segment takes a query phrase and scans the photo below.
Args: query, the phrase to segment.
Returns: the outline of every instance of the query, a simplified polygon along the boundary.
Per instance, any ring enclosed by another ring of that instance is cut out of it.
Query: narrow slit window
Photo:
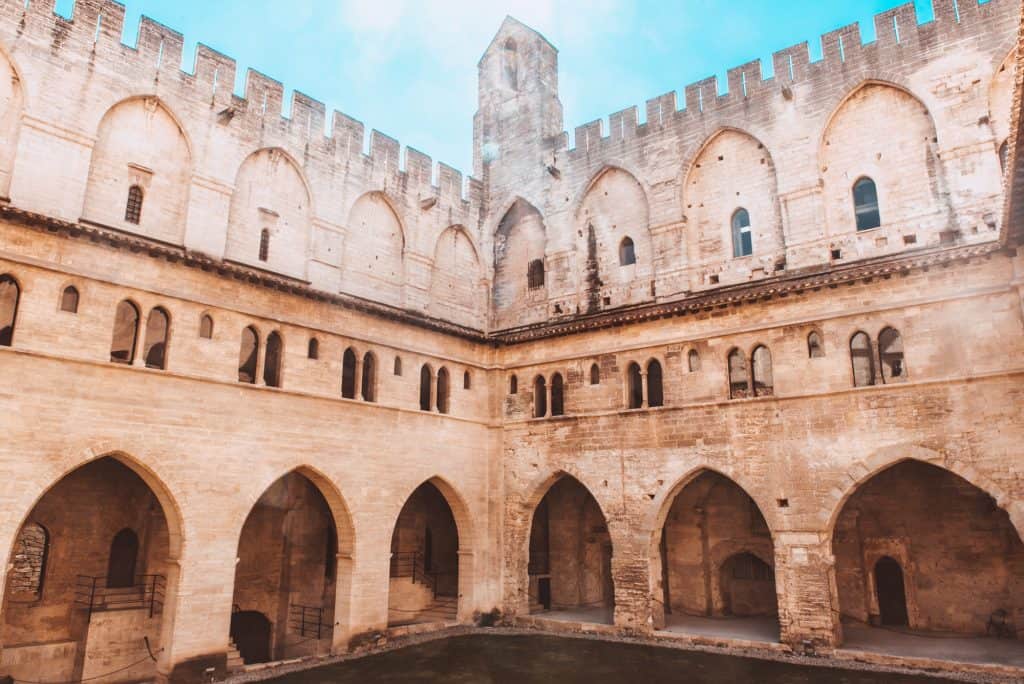
[[[546,379],[542,376],[538,376],[534,382],[534,417],[538,418],[547,416],[547,386]]]
[[[450,378],[448,370],[444,367],[441,367],[438,372],[437,377],[436,402],[436,408],[439,413],[445,414],[449,413],[450,383]]]
[[[136,225],[140,224],[144,197],[142,188],[137,185],[133,185],[129,189],[125,213],[125,221]]]
[[[772,396],[774,393],[774,386],[772,360],[770,350],[764,346],[759,346],[754,351],[752,355],[752,371],[754,391],[754,397]]]
[[[634,362],[630,364],[627,370],[628,382],[628,407],[631,409],[637,409],[642,407],[643,403],[643,387],[642,372],[639,364]]]
[[[258,332],[251,326],[246,328],[242,331],[239,356],[238,377],[238,382],[249,384],[255,384],[257,371],[259,348],[260,343]]]
[[[560,416],[564,415],[564,382],[561,373],[555,373],[551,380],[551,416]]]
[[[516,375],[511,375],[509,381],[509,395],[516,395],[518,392],[518,379]]]
[[[265,386],[277,388],[281,386],[282,371],[283,342],[280,334],[276,331],[269,334],[267,339],[263,378]]]
[[[268,229],[262,229],[260,237],[258,258],[262,262],[267,262],[269,258],[270,237],[270,233]]]
[[[20,289],[16,281],[8,275],[2,275],[0,279],[0,346],[12,346],[20,294]]]
[[[858,332],[851,338],[850,346],[851,361],[854,387],[860,387],[871,386],[875,384],[875,377],[873,356],[870,337],[865,332]]]
[[[420,387],[419,406],[421,411],[429,411],[431,407],[431,397],[432,369],[428,364],[421,367],[420,380]]]
[[[402,376],[403,370],[402,365],[402,361],[400,357],[396,356],[394,360],[393,369],[393,375],[398,376]]]
[[[79,299],[80,299],[79,292],[74,286],[68,286],[62,292],[60,308],[62,312],[74,313],[78,313]]]
[[[376,402],[376,358],[372,353],[368,352],[364,356],[363,362],[361,386],[361,393],[363,401],[372,402]]]
[[[734,212],[732,219],[733,256],[736,258],[748,256],[752,255],[753,251],[751,224],[749,212],[745,208],[740,208]]]
[[[857,230],[860,231],[873,229],[881,226],[880,210],[876,184],[871,178],[865,177],[858,180],[853,187],[853,195]]]
[[[308,340],[307,358],[311,360],[315,360],[319,359],[319,342],[317,338],[313,337]]]
[[[119,303],[116,311],[110,357],[111,362],[130,364],[134,362],[140,317],[138,309],[132,302],[125,300]]]
[[[742,351],[738,349],[734,349],[728,356],[728,363],[730,394],[730,399],[738,399],[750,397],[749,382],[746,358]]]
[[[624,266],[636,264],[636,259],[635,246],[633,240],[629,237],[625,237],[620,244],[619,251],[620,265]]]
[[[342,398],[355,399],[356,393],[356,368],[357,358],[355,352],[350,348],[345,350],[343,357],[342,378]]]
[[[463,378],[463,390],[470,390],[472,387],[472,379],[470,371],[465,371]]]
[[[593,363],[590,369],[590,385],[600,385],[600,369],[598,363]]]
[[[147,368],[162,370],[166,368],[166,356],[169,333],[169,316],[164,309],[158,307],[151,310],[147,320],[144,353],[144,360]]]
[[[662,370],[662,366],[658,360],[651,360],[647,367],[647,380],[648,402],[648,407],[660,407],[664,405],[663,375]]]

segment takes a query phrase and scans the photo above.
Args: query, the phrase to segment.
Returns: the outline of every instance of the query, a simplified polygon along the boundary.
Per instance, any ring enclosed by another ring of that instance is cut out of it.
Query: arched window
[[[213,339],[214,322],[212,318],[209,314],[203,314],[200,320],[199,337],[203,339]]]
[[[564,383],[563,378],[559,372],[552,376],[551,383],[551,416],[560,416],[564,415]]]
[[[0,346],[11,346],[12,344],[20,293],[17,282],[11,277],[3,274],[0,278]]]
[[[269,252],[270,234],[269,229],[264,228],[261,232],[258,257],[260,261],[267,262],[269,258]]]
[[[141,220],[141,215],[143,204],[143,191],[141,187],[137,185],[133,185],[129,189],[125,213],[125,221],[132,224],[138,225]]]
[[[342,378],[342,398],[354,399],[356,395],[356,368],[357,358],[353,349],[349,348],[345,350],[343,357]]]
[[[472,379],[471,374],[468,370],[464,372],[463,381],[463,386],[464,390],[470,390],[472,386]]]
[[[594,362],[590,369],[590,385],[600,385],[600,368],[598,364]]]
[[[19,599],[37,600],[41,598],[49,551],[50,535],[44,526],[30,521],[23,526],[16,540],[9,573],[11,592]]]
[[[128,300],[124,300],[118,304],[116,311],[110,358],[112,362],[130,364],[134,363],[140,316],[137,307]]]
[[[870,338],[865,332],[858,332],[850,339],[850,350],[854,387],[860,387],[871,386],[875,384],[874,364]]]
[[[630,409],[634,409],[641,408],[643,404],[643,384],[641,368],[636,362],[629,364],[627,371],[628,393],[628,405]]]
[[[147,320],[144,353],[144,361],[147,368],[163,370],[166,366],[166,355],[169,336],[169,316],[164,309],[158,307],[152,309]]]
[[[731,221],[733,246],[733,254],[735,258],[748,256],[752,255],[753,251],[751,225],[749,213],[746,209],[740,208],[735,211]]]
[[[450,383],[449,373],[445,367],[441,367],[438,372],[437,377],[436,402],[436,407],[438,412],[446,415],[449,411]]]
[[[878,340],[878,349],[881,373],[883,383],[906,380],[906,372],[902,339],[899,332],[892,328],[885,328],[880,334]]]
[[[733,349],[728,356],[728,363],[730,394],[730,399],[746,398],[750,396],[748,375],[746,359],[742,351],[738,349]]]
[[[511,375],[509,381],[509,394],[516,395],[518,391],[518,380],[516,375]]]
[[[361,388],[362,400],[369,402],[376,402],[376,357],[368,351],[364,356],[363,362]]]
[[[73,286],[68,286],[63,290],[61,298],[60,309],[61,311],[71,313],[77,313],[79,304],[79,291]]]
[[[539,259],[535,259],[529,263],[528,270],[528,285],[529,289],[535,289],[543,287],[545,283],[545,269],[543,260]]]
[[[432,370],[430,366],[426,364],[422,366],[420,376],[420,410],[428,412],[431,408],[431,396]]]
[[[256,380],[259,350],[260,343],[258,334],[254,327],[250,326],[242,331],[240,348],[238,374],[238,381],[244,383],[255,384]]]
[[[1009,150],[1008,141],[1004,141],[999,148],[998,152],[1001,169],[1003,174],[1005,175],[1009,159]]]
[[[400,357],[396,356],[394,360],[393,369],[393,374],[396,376],[402,376],[402,361]]]
[[[809,358],[821,358],[825,356],[821,335],[816,331],[812,331],[808,336],[807,341]]]
[[[652,360],[648,363],[647,370],[648,407],[659,407],[664,405],[663,379],[662,366],[658,360]]]
[[[269,387],[281,387],[282,367],[283,343],[281,336],[277,331],[273,331],[268,336],[266,343],[266,349],[263,374],[264,384]]]
[[[308,342],[307,354],[307,358],[313,360],[317,360],[319,357],[319,343],[317,338],[311,337]]]
[[[112,540],[108,562],[107,588],[126,588],[135,585],[135,573],[139,548],[139,542],[137,534],[129,528],[124,528],[117,533]]]
[[[774,392],[772,361],[770,350],[766,347],[762,345],[757,347],[752,354],[752,368],[754,391],[754,396],[772,396]]]
[[[624,266],[628,265],[632,265],[636,263],[636,259],[635,246],[633,240],[629,237],[625,237],[621,242],[619,248],[619,253],[620,265]]]
[[[518,90],[518,60],[516,43],[511,37],[505,42],[502,54],[502,77],[506,86],[513,90]]]
[[[547,388],[546,379],[542,376],[538,376],[534,382],[534,417],[543,417],[547,415]]]
[[[688,366],[689,372],[697,372],[701,370],[701,361],[699,353],[695,349],[691,349],[688,353]]]
[[[853,187],[853,195],[857,229],[859,231],[868,230],[881,226],[880,209],[875,181],[868,177],[863,177],[856,182]]]

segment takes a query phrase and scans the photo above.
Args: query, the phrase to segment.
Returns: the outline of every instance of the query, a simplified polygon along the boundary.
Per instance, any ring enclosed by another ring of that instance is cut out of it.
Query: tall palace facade
[[[0,0],[0,673],[21,681],[209,681],[257,662],[337,654],[418,632],[490,623],[700,642],[728,623],[768,649],[840,654],[878,626],[969,635],[1024,635],[1024,254],[1024,175],[1018,170],[1017,1],[935,0],[935,19],[919,24],[911,3],[877,16],[871,43],[852,25],[824,35],[822,60],[811,61],[807,43],[776,52],[770,78],[756,61],[728,71],[727,89],[711,78],[564,134],[555,47],[510,17],[480,60],[472,179],[415,151],[297,92],[284,119],[282,84],[250,70],[239,98],[234,61],[200,44],[191,73],[182,72],[182,35],[144,18],[135,48],[122,44],[124,8],[112,0],[77,0],[72,20],[54,13],[54,0]]]

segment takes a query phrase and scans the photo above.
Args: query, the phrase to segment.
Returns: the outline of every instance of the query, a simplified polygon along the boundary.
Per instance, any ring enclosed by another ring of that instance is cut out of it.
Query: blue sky
[[[127,0],[125,43],[134,44],[139,18],[143,13],[185,34],[185,69],[191,71],[195,44],[200,41],[238,60],[240,67],[236,90],[241,91],[245,68],[254,68],[286,84],[286,102],[295,88],[393,137],[469,174],[472,169],[472,116],[476,108],[476,63],[507,13],[541,31],[560,51],[560,89],[567,129],[636,104],[642,109],[645,100],[716,73],[724,85],[726,69],[760,57],[768,72],[772,52],[806,40],[810,42],[812,59],[820,58],[820,33],[860,20],[865,41],[874,39],[873,14],[899,4],[896,0],[352,0],[290,0],[282,3],[253,0]],[[920,21],[932,18],[931,0],[915,1]],[[74,0],[57,0],[58,12],[70,16]]]

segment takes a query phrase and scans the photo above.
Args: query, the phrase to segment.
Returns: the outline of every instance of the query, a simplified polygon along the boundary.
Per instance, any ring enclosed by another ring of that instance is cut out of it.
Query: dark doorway
[[[425,531],[424,550],[424,567],[428,572],[432,572],[434,568],[433,565],[433,543],[431,530],[428,526]]]
[[[270,661],[271,623],[267,617],[258,611],[239,611],[232,614],[230,629],[230,635],[244,662],[250,664]]]
[[[903,571],[898,562],[890,557],[883,557],[875,565],[875,578],[877,597],[880,614],[880,621],[883,626],[909,626]]]
[[[108,566],[107,588],[118,588],[131,587],[135,582],[135,572],[139,546],[139,541],[135,532],[128,528],[124,528],[116,534],[111,544]]]
[[[552,601],[551,596],[551,578],[549,577],[538,578],[538,601],[545,610],[550,610]]]

